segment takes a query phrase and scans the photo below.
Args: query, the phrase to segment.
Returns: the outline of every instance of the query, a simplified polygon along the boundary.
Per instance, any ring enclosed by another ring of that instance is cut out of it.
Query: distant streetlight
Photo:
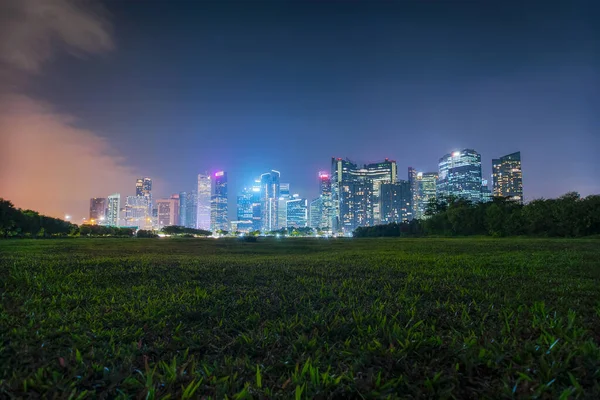
[[[70,220],[71,216],[69,215],[65,215],[65,219],[68,220]]]

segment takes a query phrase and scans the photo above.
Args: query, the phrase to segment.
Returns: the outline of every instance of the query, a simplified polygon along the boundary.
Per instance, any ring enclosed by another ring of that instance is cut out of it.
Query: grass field
[[[224,239],[74,239],[70,240],[0,241],[0,398],[203,398],[510,398],[600,398],[600,240],[486,239],[290,239],[245,243]]]

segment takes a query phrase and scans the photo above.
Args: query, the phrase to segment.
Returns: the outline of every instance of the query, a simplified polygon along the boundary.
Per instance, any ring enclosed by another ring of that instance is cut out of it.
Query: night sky
[[[292,191],[310,199],[317,195],[317,170],[329,170],[332,155],[362,162],[396,159],[403,180],[409,165],[424,171],[436,171],[439,157],[456,149],[473,148],[482,154],[484,176],[489,179],[492,158],[521,150],[525,200],[577,191],[584,195],[600,192],[600,39],[599,8],[595,1],[302,1],[145,1],[111,1],[75,9],[69,0],[49,0],[68,28],[38,22],[18,0],[7,0],[6,18],[20,22],[0,29],[0,80],[0,131],[4,145],[0,151],[0,197],[11,199],[17,205],[60,216],[65,213],[86,216],[90,197],[104,197],[119,190],[122,196],[133,195],[136,175],[153,177],[155,197],[194,189],[198,172],[225,169],[229,177],[230,216],[235,216],[235,197],[239,189],[261,173],[273,169],[281,171],[282,182],[290,182]],[[33,45],[35,36],[48,36],[48,57],[41,57]],[[58,194],[43,196],[33,181]],[[91,20],[68,24],[84,15]],[[35,123],[46,117],[51,123]]]

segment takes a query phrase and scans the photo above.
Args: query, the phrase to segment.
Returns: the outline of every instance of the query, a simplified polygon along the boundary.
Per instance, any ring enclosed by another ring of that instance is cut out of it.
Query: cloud
[[[27,94],[25,89],[31,75],[41,72],[44,64],[62,52],[78,55],[100,53],[112,50],[114,46],[110,25],[105,17],[106,13],[99,3],[83,0],[0,0],[0,197],[11,200],[17,207],[34,209],[48,215],[62,217],[67,213],[78,218],[75,222],[88,215],[90,197],[103,197],[115,192],[126,194],[133,192],[136,174],[115,151],[110,142],[95,132],[80,128],[74,116],[59,112],[50,104]]]
[[[60,0],[1,0],[0,5],[0,60],[10,67],[31,73],[40,71],[43,63],[51,59],[58,49],[63,48],[73,53],[99,53],[112,50],[114,46],[109,24],[104,15],[103,9],[96,3],[88,1]]]
[[[0,196],[11,200],[17,207],[33,209],[52,216],[63,217],[66,213],[81,218],[87,216],[90,197],[103,197],[114,192],[131,193],[134,187],[136,174],[130,167],[126,166],[123,159],[114,154],[109,142],[105,139],[90,131],[78,128],[73,117],[56,113],[51,106],[21,95],[0,96],[0,132],[2,132],[2,145],[0,149]]]

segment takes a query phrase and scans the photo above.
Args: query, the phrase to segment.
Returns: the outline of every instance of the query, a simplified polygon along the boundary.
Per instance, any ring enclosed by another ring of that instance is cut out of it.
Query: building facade
[[[384,183],[380,185],[380,195],[379,199],[381,214],[381,218],[380,223],[383,224],[409,222],[412,218],[412,199],[411,182],[405,180],[401,180],[395,183]]]
[[[211,231],[211,177],[207,174],[198,174],[197,203],[197,207],[196,228],[208,231]]]
[[[320,171],[318,174],[319,184],[319,196],[321,200],[320,205],[321,214],[319,223],[318,228],[325,230],[330,231],[332,226],[333,221],[333,210],[332,187],[332,183],[330,174],[324,171]]]
[[[195,190],[188,192],[183,192],[179,193],[179,225],[189,228],[196,228],[197,224],[196,220],[197,216],[197,193]]]
[[[522,177],[521,156],[519,151],[493,160],[492,159],[493,196],[501,197],[505,197],[521,204],[523,203],[523,188]]]
[[[290,191],[290,183],[280,183],[280,191],[278,203],[278,220],[277,229],[284,228],[286,227],[287,215],[287,207],[286,205],[288,200],[292,198]]]
[[[277,230],[279,225],[278,222],[278,209],[280,193],[280,172],[273,170],[272,171],[262,174],[260,179],[261,216],[261,231],[266,232]]]
[[[107,200],[106,198],[90,198],[89,222],[91,224],[98,224],[100,225],[104,223],[106,218]]]
[[[378,163],[367,164],[361,167],[347,159],[332,158],[332,167],[331,176],[333,217],[332,228],[334,232],[348,235],[359,226],[371,226],[381,222],[381,217],[379,197],[381,184],[388,183],[395,183],[397,179],[397,166],[395,161],[386,159],[382,162]]]
[[[108,196],[106,216],[106,225],[111,226],[120,226],[120,208],[121,210],[120,201],[120,193],[116,193]]]
[[[149,201],[148,197],[142,196],[127,196],[125,208],[125,225],[131,227],[137,227],[140,229],[152,229],[152,221],[149,211],[148,201]]]
[[[437,196],[436,188],[437,188],[438,173],[434,172],[416,172],[416,185],[412,185],[411,186],[411,191],[416,186],[416,196],[413,191],[412,198],[417,204],[413,204],[413,212],[417,213],[412,216],[417,219],[425,219],[428,217],[426,213],[429,202]]]
[[[155,201],[157,213],[157,222],[156,222],[158,229],[168,226],[179,225],[178,217],[179,213],[179,196],[172,196],[171,198],[165,199],[159,199]]]
[[[287,213],[286,228],[300,228],[308,226],[308,215],[307,200],[300,198],[296,195],[294,197],[286,202]]]
[[[230,227],[229,225],[228,210],[228,194],[227,173],[224,171],[219,171],[214,174],[211,199],[211,228],[212,232],[221,230],[228,231]]]
[[[142,197],[146,197],[146,202],[148,206],[148,210],[147,215],[150,216],[153,204],[152,201],[152,179],[148,177],[138,178],[136,181],[136,196]]]
[[[309,209],[309,227],[316,229],[321,229],[322,219],[323,215],[322,208],[322,197],[317,197],[310,202]]]
[[[481,201],[482,171],[481,173],[481,155],[474,150],[470,149],[465,149],[444,155],[439,161],[439,174],[436,189],[437,197],[443,198],[451,196],[465,199],[470,201],[476,203]]]

